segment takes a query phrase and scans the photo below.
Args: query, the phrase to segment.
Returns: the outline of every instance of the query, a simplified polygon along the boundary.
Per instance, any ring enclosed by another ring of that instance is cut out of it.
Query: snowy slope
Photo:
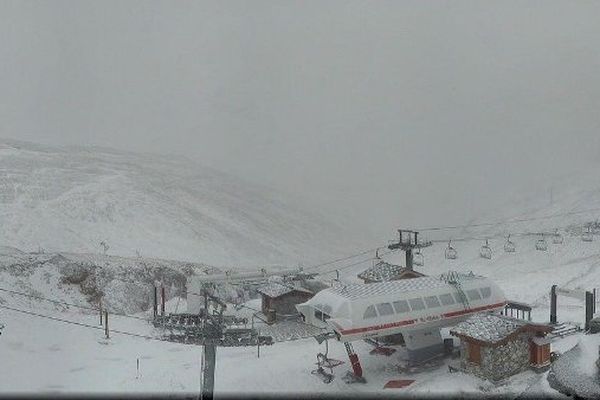
[[[10,362],[0,363],[0,386],[3,392],[22,393],[37,390],[52,392],[151,392],[192,393],[198,390],[200,347],[158,342],[116,334],[108,341],[102,339],[102,331],[39,318],[0,308],[0,321],[6,325],[0,340],[0,351]],[[369,355],[370,346],[362,342],[355,344],[368,380],[366,385],[346,385],[340,378],[349,367],[343,345],[330,340],[329,355],[347,362],[336,370],[336,379],[327,386],[309,372],[315,368],[316,353],[325,351],[313,338],[280,343],[261,349],[261,357],[257,357],[256,348],[223,348],[218,350],[215,389],[218,394],[280,393],[329,394],[334,395],[364,393],[386,397],[393,395],[467,394],[516,396],[520,394],[561,396],[548,385],[546,375],[527,371],[497,386],[462,373],[449,373],[446,361],[437,367],[412,374],[398,372],[406,353],[401,349],[391,357]],[[493,278],[511,299],[534,305],[533,320],[548,321],[550,285],[555,284],[567,287],[591,289],[600,286],[600,235],[596,235],[593,242],[582,242],[576,231],[567,228],[597,219],[597,212],[549,219],[439,233],[438,237],[489,237],[493,253],[491,261],[479,257],[480,240],[454,241],[460,257],[456,260],[444,260],[445,242],[439,242],[423,250],[425,264],[420,271],[432,275],[452,270],[473,272]],[[117,170],[124,183],[115,184],[116,194],[105,204],[117,204],[116,208],[95,205],[87,208],[74,200],[83,188],[59,189],[53,196],[66,196],[73,207],[59,208],[51,198],[54,188],[49,184],[43,191],[48,198],[36,198],[37,188],[28,180],[27,191],[16,188],[19,200],[2,206],[22,213],[14,218],[3,214],[9,230],[7,244],[25,244],[28,232],[43,238],[43,233],[52,236],[50,227],[64,217],[84,239],[80,244],[82,250],[92,254],[62,253],[66,259],[104,265],[113,274],[138,268],[136,258],[103,257],[86,228],[99,226],[128,245],[115,244],[115,250],[135,249],[136,240],[122,235],[122,220],[136,221],[136,231],[155,222],[140,221],[119,202],[123,198],[140,203],[144,210],[159,209],[181,228],[190,216],[220,213],[213,228],[220,233],[228,230],[220,225],[253,227],[253,232],[262,242],[267,234],[251,222],[259,212],[270,213],[258,206],[224,217],[220,206],[208,201],[200,213],[194,201],[185,202],[187,177],[173,186],[175,209],[166,201],[158,201],[166,193],[153,193],[149,181],[139,187],[140,181],[157,179],[168,166],[161,166],[160,171],[138,171],[140,179],[130,179],[134,166],[118,167],[104,159],[113,157],[125,163],[123,154],[106,153],[101,156],[88,156],[102,173],[94,172],[92,190],[83,203],[107,194],[106,176]],[[60,284],[60,267],[55,263],[35,264],[47,256],[31,254],[4,246],[0,252],[0,263],[11,267],[0,271],[0,286],[9,285],[17,290],[38,291],[43,295],[85,305],[87,300],[77,287]],[[474,218],[473,222],[497,221],[516,216],[525,218],[599,207],[600,182],[594,182],[599,171],[589,171],[575,178],[569,178],[562,191],[555,190],[552,205],[546,196],[527,196],[490,215]],[[9,306],[90,324],[98,323],[96,314],[0,293],[0,306]],[[548,239],[548,252],[535,251],[536,236],[512,236],[518,250],[514,253],[504,253],[502,234],[556,229],[564,235],[564,244],[554,244]],[[166,241],[141,250],[144,255],[168,253],[168,248],[188,243],[189,256],[208,263],[202,256],[220,254],[218,241],[197,250],[182,237],[176,244]],[[273,243],[286,242],[276,247],[298,255],[315,238],[302,236],[299,231],[283,233],[281,237],[268,239]],[[582,303],[577,300],[559,297],[559,321],[584,322]],[[146,322],[114,315],[112,328],[147,335],[156,335],[154,329]],[[326,268],[340,267],[343,280],[356,280],[356,273],[370,266],[371,260],[349,268],[343,267],[357,261],[351,259]],[[126,304],[131,286],[113,283],[106,290],[117,306]],[[553,351],[564,352],[577,344],[581,336],[570,336],[553,343]],[[383,386],[389,379],[416,379],[407,389],[383,390]],[[26,159],[22,152],[45,152],[35,149],[4,149],[14,153],[12,163]],[[34,226],[26,210],[49,222],[45,231]],[[90,177],[81,173],[82,165],[60,168],[78,171],[72,180],[90,181]],[[386,260],[404,265],[404,254],[400,252],[383,256]],[[152,264],[181,268],[187,265],[153,259]],[[263,257],[270,247],[261,242],[256,253]],[[141,360],[142,376],[136,377],[135,360]],[[23,260],[33,258],[32,268],[22,268]],[[158,232],[145,233],[145,241],[158,237]],[[355,247],[339,255],[357,253],[363,247]],[[178,206],[186,203],[194,212],[188,213]],[[133,187],[145,195],[135,199]],[[219,199],[240,205],[226,195]],[[168,308],[174,311],[177,299],[172,299]],[[238,255],[252,249],[234,248]],[[147,156],[135,156],[137,166]],[[52,150],[47,158],[54,159],[58,150]],[[86,220],[86,215],[94,215],[95,222]],[[167,220],[154,215],[158,224]],[[239,239],[232,234],[230,244]],[[39,153],[29,161],[41,159]],[[170,233],[182,235],[178,228]],[[277,224],[271,220],[269,231]],[[28,168],[22,165],[12,171]],[[191,190],[198,197],[201,191]],[[26,375],[37,377],[33,382]],[[323,242],[314,250],[325,247]]]
[[[96,148],[58,148],[0,139],[0,243],[27,251],[44,250],[101,253],[100,243],[104,241],[109,245],[108,254],[133,256],[139,253],[143,256],[195,261],[221,266],[252,267],[268,264],[292,264],[317,262],[328,257],[341,255],[353,250],[358,243],[331,218],[321,215],[316,211],[306,211],[291,198],[285,198],[267,189],[248,184],[185,159],[122,152]]]

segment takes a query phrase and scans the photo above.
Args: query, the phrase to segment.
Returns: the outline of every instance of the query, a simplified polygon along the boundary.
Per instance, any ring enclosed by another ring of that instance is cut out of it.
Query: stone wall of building
[[[496,381],[501,380],[529,368],[530,364],[530,348],[529,341],[531,334],[523,333],[517,337],[510,340],[505,344],[495,347],[482,346],[481,351],[481,364],[472,363],[468,361],[468,349],[466,345],[461,342],[460,350],[461,352],[461,367],[468,372],[485,379]]]

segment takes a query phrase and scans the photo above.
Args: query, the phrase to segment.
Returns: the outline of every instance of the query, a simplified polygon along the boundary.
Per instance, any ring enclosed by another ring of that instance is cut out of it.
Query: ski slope
[[[114,333],[106,340],[95,312],[0,292],[0,322],[6,325],[0,338],[0,353],[6,356],[0,366],[1,394],[56,393],[131,393],[196,394],[199,388],[201,347],[150,340],[159,334],[145,320],[150,313],[140,311],[149,294],[143,288],[152,274],[134,275],[148,265],[175,275],[191,264],[197,269],[257,263],[297,262],[311,258],[316,263],[360,252],[367,246],[353,245],[337,226],[307,215],[276,200],[265,200],[264,194],[212,172],[180,172],[190,163],[102,150],[55,149],[14,143],[0,148],[2,180],[2,245],[0,249],[0,286],[84,306],[92,304],[79,285],[62,283],[65,261],[96,264],[107,274],[99,273],[109,309],[137,317],[111,315],[111,329],[142,336]],[[600,215],[595,212],[536,219],[509,225],[506,220],[546,216],[600,207],[598,184],[593,181],[594,170],[568,180],[562,191],[554,190],[552,202],[544,195],[525,198],[470,222],[505,221],[491,226],[422,233],[440,241],[423,250],[426,265],[416,268],[430,276],[453,270],[471,272],[493,278],[510,299],[533,304],[533,321],[548,321],[550,285],[590,290],[600,286],[600,235],[591,242],[582,242],[576,228]],[[527,371],[497,386],[472,376],[448,371],[447,362],[415,373],[400,372],[406,355],[402,349],[390,357],[369,355],[370,345],[360,342],[354,344],[368,381],[365,385],[346,385],[340,378],[349,367],[342,343],[329,342],[329,356],[346,362],[335,371],[336,377],[328,386],[312,375],[318,353],[326,349],[311,338],[278,343],[261,348],[260,359],[255,348],[218,348],[215,386],[216,396],[258,394],[351,395],[356,393],[379,397],[398,395],[535,395],[563,397],[548,386],[546,375]],[[342,280],[357,281],[356,274],[371,265],[370,255],[362,255],[316,269],[324,272],[339,268]],[[583,323],[583,303],[574,299],[559,297],[558,320]],[[554,230],[558,227],[565,241],[554,245],[549,237],[547,252],[535,250],[536,236],[519,234]],[[573,335],[553,343],[553,351],[564,352],[577,344],[581,337]],[[405,389],[382,389],[390,379],[415,379],[414,383]],[[459,257],[455,260],[444,259],[445,240],[451,236]],[[492,253],[490,261],[478,256],[483,237],[488,237]],[[167,311],[183,310],[186,301],[173,296],[167,304]],[[504,236],[509,232],[517,248],[516,253],[503,252]],[[382,256],[388,261],[404,265],[404,253],[398,252]],[[140,280],[139,288],[113,279],[120,276]],[[110,243],[109,255],[101,255],[100,239]],[[12,310],[5,307],[82,324],[78,325]],[[323,280],[335,277],[334,272],[323,274]],[[47,253],[32,254],[41,245]],[[178,263],[163,258],[195,261]],[[140,374],[135,368],[140,359]]]
[[[102,241],[109,245],[108,255],[156,257],[188,261],[198,261],[217,266],[248,268],[272,264],[285,265],[313,262],[347,253],[361,244],[360,240],[342,227],[344,219],[310,210],[295,200],[266,188],[247,183],[183,158],[131,153],[99,148],[53,147],[0,138],[0,244],[28,251],[44,250],[58,252],[102,253]]]

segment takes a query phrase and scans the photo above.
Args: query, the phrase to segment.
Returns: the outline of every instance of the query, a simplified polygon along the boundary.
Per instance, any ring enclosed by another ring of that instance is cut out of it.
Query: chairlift
[[[457,252],[451,245],[451,240],[449,240],[448,245],[445,251],[445,258],[448,259],[456,259],[457,257]]]
[[[589,242],[593,241],[593,234],[589,225],[588,226],[587,232],[583,232],[582,235],[582,241]]]
[[[417,250],[413,256],[413,264],[416,266],[423,266],[424,264],[424,257],[419,248]]]
[[[543,236],[536,242],[535,246],[536,250],[545,251],[547,250],[547,245],[546,241]]]
[[[559,232],[558,234],[558,229],[556,229],[553,238],[553,244],[562,244],[563,242],[563,237]]]
[[[490,247],[489,246],[488,239],[486,239],[485,243],[486,244],[482,246],[480,250],[480,255],[482,258],[491,259],[492,255],[492,251]]]
[[[514,243],[510,240],[510,234],[509,234],[506,242],[504,245],[504,251],[507,252],[511,253],[516,251],[516,247]]]

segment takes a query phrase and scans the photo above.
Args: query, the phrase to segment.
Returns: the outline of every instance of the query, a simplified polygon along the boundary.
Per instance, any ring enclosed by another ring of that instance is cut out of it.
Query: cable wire
[[[47,298],[42,296],[34,295],[22,292],[11,290],[4,288],[0,288],[0,291],[6,292],[15,295],[38,299],[56,304],[64,305],[93,311],[103,311],[98,307],[94,307],[79,305],[58,300]],[[117,315],[122,317],[135,319],[139,320],[148,321],[148,319],[146,318],[125,314],[126,313],[111,312],[111,314]]]
[[[449,230],[473,227],[492,226],[497,225],[508,224],[532,221],[534,220],[549,219],[561,216],[580,214],[600,211],[600,208],[594,208],[592,209],[553,214],[544,216],[534,217],[515,219],[513,219],[517,217],[508,218],[507,220],[503,220],[495,222],[481,223],[448,226],[430,227],[415,229],[415,230],[420,232],[431,231]]]
[[[105,330],[105,328],[103,327],[60,318],[25,310],[15,308],[3,305],[0,305],[0,308],[28,315],[47,319],[62,323],[75,325],[92,329],[101,330]],[[178,343],[167,340],[155,337],[121,330],[109,329],[109,333],[114,333],[119,334],[151,340],[173,343]]]

